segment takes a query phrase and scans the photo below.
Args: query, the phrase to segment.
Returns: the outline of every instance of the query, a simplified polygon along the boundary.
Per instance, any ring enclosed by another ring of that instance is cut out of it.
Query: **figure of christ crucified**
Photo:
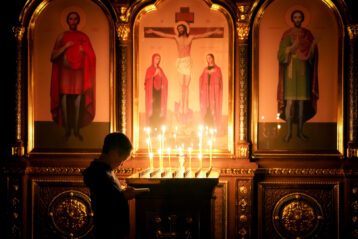
[[[155,30],[151,28],[147,29],[144,33],[150,34],[154,34],[160,37],[174,39],[176,43],[178,52],[178,57],[176,61],[176,68],[177,68],[179,84],[181,89],[181,94],[179,106],[179,114],[183,116],[187,115],[189,111],[188,102],[189,104],[189,87],[191,79],[191,70],[192,66],[191,57],[191,49],[192,41],[196,39],[208,37],[215,34],[223,34],[223,30],[218,28],[214,30],[199,34],[191,35],[189,33],[189,26],[187,22],[182,21],[177,23],[174,29],[175,34],[170,34]]]

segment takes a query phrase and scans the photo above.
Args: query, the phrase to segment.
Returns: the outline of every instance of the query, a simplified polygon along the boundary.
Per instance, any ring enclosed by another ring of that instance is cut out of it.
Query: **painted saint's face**
[[[160,56],[155,56],[154,59],[154,65],[157,66],[159,65],[161,59]]]
[[[184,26],[183,25],[179,25],[177,28],[178,34],[180,36],[184,35],[186,31],[185,30]]]
[[[206,60],[207,58],[207,62],[209,66],[213,66],[214,64],[214,60],[212,56],[211,55],[207,55]]]
[[[79,19],[77,15],[76,14],[73,14],[69,15],[67,20],[69,27],[72,30],[76,30],[77,28],[78,23],[79,25]]]
[[[301,27],[301,25],[303,21],[303,17],[301,13],[300,12],[296,12],[292,17],[292,20],[296,28],[297,27]]]

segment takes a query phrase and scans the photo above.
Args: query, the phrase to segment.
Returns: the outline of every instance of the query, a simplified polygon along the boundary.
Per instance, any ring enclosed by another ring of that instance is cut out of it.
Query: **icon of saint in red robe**
[[[91,123],[95,115],[95,93],[96,57],[89,39],[85,33],[77,30],[77,27],[80,21],[80,15],[76,12],[70,12],[67,16],[67,23],[70,29],[60,35],[57,39],[51,55],[52,68],[51,89],[51,112],[53,120],[59,125],[65,128],[65,140],[71,135],[71,128],[76,137],[82,140],[83,138],[80,134],[79,129]]]
[[[208,66],[204,68],[199,80],[200,102],[200,109],[202,120],[204,125],[209,127],[214,128],[219,132],[221,128],[222,110],[223,84],[221,68],[215,64],[214,55],[212,54],[207,54],[207,60]]]
[[[153,128],[159,128],[165,123],[167,110],[168,85],[168,81],[161,67],[159,66],[161,58],[159,54],[152,54],[152,65],[147,68],[145,78],[145,100],[146,120],[148,125]]]

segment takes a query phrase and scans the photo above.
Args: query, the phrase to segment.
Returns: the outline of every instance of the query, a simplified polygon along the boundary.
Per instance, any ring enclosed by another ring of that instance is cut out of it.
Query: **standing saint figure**
[[[79,129],[91,123],[95,115],[95,95],[96,57],[89,39],[85,33],[77,30],[78,25],[80,22],[80,15],[76,12],[70,12],[67,16],[67,22],[69,30],[62,33],[58,36],[53,49],[51,57],[52,67],[51,90],[51,113],[54,121],[61,126],[65,128],[65,139],[67,140],[71,134],[71,128],[75,136],[81,140],[84,138],[79,134]]]
[[[145,99],[146,119],[147,123],[153,128],[158,128],[164,124],[166,117],[167,108],[168,88],[168,81],[161,67],[159,66],[161,58],[159,54],[152,54],[152,65],[146,69],[145,82],[144,84],[145,88]]]
[[[303,128],[304,123],[315,115],[317,111],[317,101],[319,97],[318,86],[318,49],[312,34],[308,29],[301,27],[304,17],[304,13],[300,10],[294,10],[291,15],[291,20],[294,26],[286,31],[283,35],[280,42],[278,54],[279,68],[279,79],[277,95],[278,105],[278,110],[281,118],[287,121],[287,133],[284,139],[285,143],[289,141],[292,135],[292,123],[298,123],[298,129],[297,136],[303,140],[308,140],[308,137],[304,135]]]
[[[221,128],[222,108],[223,86],[222,74],[221,69],[215,63],[214,55],[209,53],[206,57],[208,66],[204,68],[199,80],[199,85],[200,107],[201,115],[204,125],[214,128],[219,132]]]
[[[181,91],[181,96],[179,104],[174,108],[179,108],[177,113],[179,114],[179,118],[184,119],[191,116],[192,112],[189,108],[189,89],[191,78],[192,68],[191,49],[192,41],[196,39],[208,37],[214,34],[221,34],[223,31],[219,29],[213,31],[209,31],[202,34],[189,35],[189,26],[185,21],[181,21],[176,24],[176,28],[173,29],[178,34],[169,34],[154,30],[150,28],[145,32],[149,34],[152,33],[161,37],[167,38],[174,39],[177,45],[178,55],[176,62],[176,66],[178,74],[179,83]]]

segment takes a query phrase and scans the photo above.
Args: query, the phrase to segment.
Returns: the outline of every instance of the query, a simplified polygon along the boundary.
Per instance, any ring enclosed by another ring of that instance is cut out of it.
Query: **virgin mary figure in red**
[[[200,108],[201,115],[204,125],[215,128],[219,132],[221,128],[222,108],[223,86],[222,73],[220,68],[215,64],[214,55],[212,54],[207,54],[207,60],[208,66],[204,68],[199,80]]]
[[[145,90],[145,97],[146,121],[149,126],[153,128],[157,128],[162,126],[165,123],[167,110],[168,86],[168,81],[162,69],[159,65],[161,60],[161,58],[159,54],[156,53],[152,55],[152,65],[147,68],[145,76],[145,84],[144,82]]]

